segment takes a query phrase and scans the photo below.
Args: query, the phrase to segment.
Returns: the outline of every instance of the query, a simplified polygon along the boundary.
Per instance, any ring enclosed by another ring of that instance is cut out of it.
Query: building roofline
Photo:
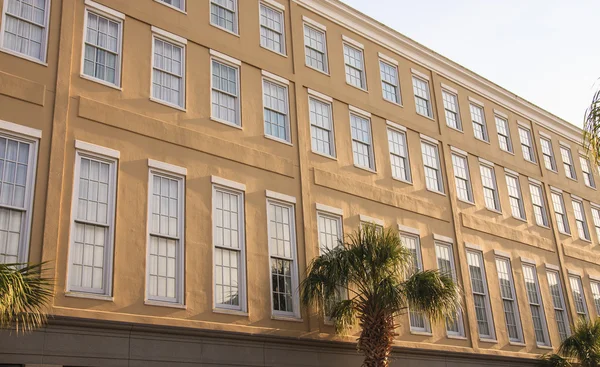
[[[297,4],[372,41],[389,50],[422,66],[429,69],[475,93],[479,94],[523,117],[580,145],[582,145],[583,131],[576,126],[515,94],[459,64],[436,52],[338,0],[293,0]]]

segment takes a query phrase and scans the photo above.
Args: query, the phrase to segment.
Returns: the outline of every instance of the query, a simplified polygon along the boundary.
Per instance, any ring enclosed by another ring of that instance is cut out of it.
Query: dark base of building
[[[0,331],[0,364],[53,367],[63,366],[140,367],[172,366],[177,367],[326,367],[360,367],[363,359],[356,351],[355,345],[348,343],[299,339],[158,326],[65,318],[54,318],[45,328],[27,335],[17,337],[14,332]],[[532,367],[536,365],[535,360],[412,349],[397,348],[394,353],[393,367]]]

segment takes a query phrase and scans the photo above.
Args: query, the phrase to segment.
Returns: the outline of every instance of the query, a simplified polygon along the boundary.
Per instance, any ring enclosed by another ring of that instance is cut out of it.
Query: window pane
[[[309,98],[309,115],[311,126],[311,139],[312,149],[317,152],[330,156],[334,156],[333,126],[332,119],[331,104],[313,98]]]
[[[287,114],[288,110],[288,91],[286,87],[272,82],[268,80],[263,80],[263,92],[265,128],[265,134],[290,142],[289,131],[288,118]]]

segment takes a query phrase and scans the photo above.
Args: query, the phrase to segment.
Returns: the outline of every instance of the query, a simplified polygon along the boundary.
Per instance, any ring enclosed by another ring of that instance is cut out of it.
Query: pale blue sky
[[[590,102],[600,74],[600,1],[596,0],[341,0],[349,5],[435,51],[462,65],[527,100],[576,125],[581,127],[586,106]]]

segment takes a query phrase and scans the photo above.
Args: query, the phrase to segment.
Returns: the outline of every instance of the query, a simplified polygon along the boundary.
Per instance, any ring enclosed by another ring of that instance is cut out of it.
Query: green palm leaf
[[[584,125],[584,146],[593,161],[598,165],[600,165],[600,89],[594,95],[592,101],[585,114]]]

